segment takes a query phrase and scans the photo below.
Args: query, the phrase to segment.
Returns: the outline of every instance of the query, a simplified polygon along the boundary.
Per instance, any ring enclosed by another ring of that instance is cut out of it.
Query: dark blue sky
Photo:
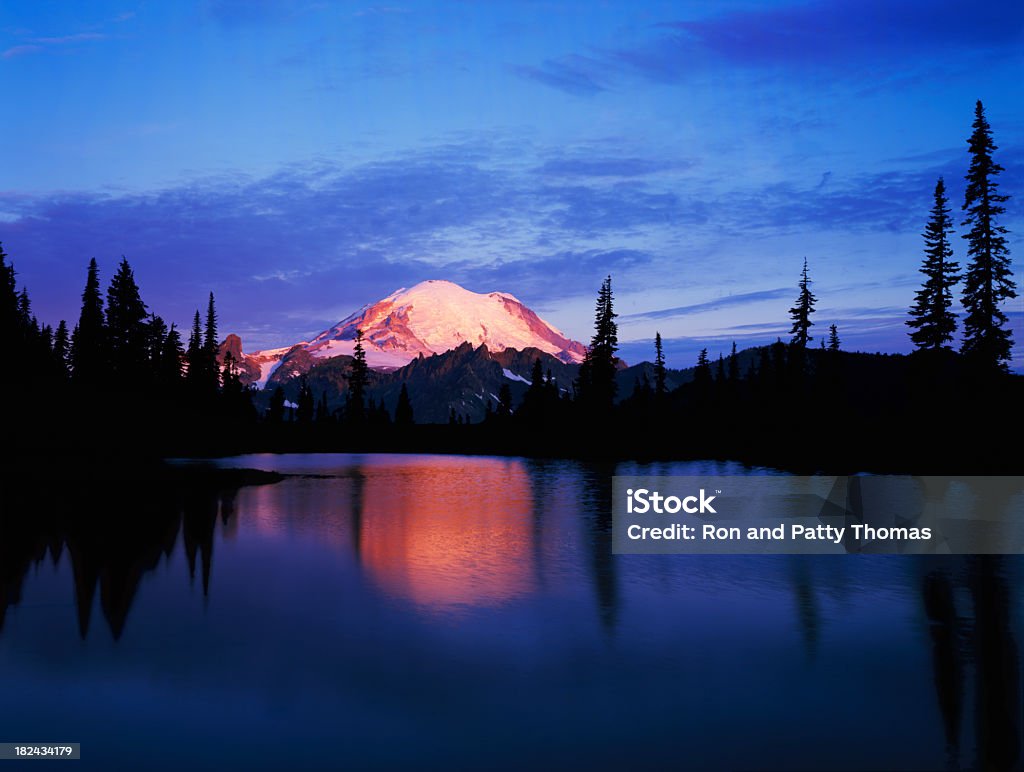
[[[122,254],[129,257],[151,309],[182,325],[213,289],[225,331],[239,332],[247,350],[296,342],[327,327],[365,303],[427,278],[448,278],[476,291],[511,291],[574,338],[589,340],[594,297],[604,274],[612,273],[626,359],[647,358],[655,329],[669,340],[670,365],[687,365],[704,344],[712,353],[785,335],[803,258],[807,256],[819,301],[815,333],[835,321],[849,349],[906,351],[904,316],[918,284],[921,238],[936,177],[945,174],[958,222],[974,101],[983,99],[999,150],[1016,278],[1024,275],[1024,3],[838,0],[827,2],[399,2],[391,4],[238,0],[167,2],[91,2],[9,2],[0,7],[0,62],[5,90],[0,187],[0,237],[44,322],[76,317],[87,260],[95,255],[107,280]],[[1022,304],[1011,306],[1016,339],[1024,344]],[[1013,364],[1024,366],[1020,344]]]

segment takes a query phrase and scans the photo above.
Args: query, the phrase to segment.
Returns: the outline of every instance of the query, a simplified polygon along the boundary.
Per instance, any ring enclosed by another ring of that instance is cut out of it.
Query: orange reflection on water
[[[431,607],[473,606],[500,603],[532,591],[533,583],[530,514],[532,506],[530,478],[520,462],[507,459],[429,457],[397,467],[365,467],[364,503],[358,537],[360,557],[371,578],[386,592]]]

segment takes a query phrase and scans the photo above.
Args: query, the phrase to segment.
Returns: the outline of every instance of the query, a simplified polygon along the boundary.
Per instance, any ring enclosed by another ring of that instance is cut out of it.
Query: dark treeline
[[[1007,196],[999,192],[991,131],[979,101],[976,107],[963,212],[967,246],[964,270],[953,258],[953,226],[943,179],[938,180],[924,234],[923,282],[908,313],[909,335],[917,351],[908,357],[844,352],[836,323],[821,335],[814,320],[816,302],[808,260],[799,272],[789,340],[711,358],[705,348],[685,378],[667,370],[661,336],[655,335],[652,367],[643,369],[628,394],[623,394],[611,276],[599,287],[590,346],[570,383],[563,364],[534,359],[528,386],[503,384],[481,419],[450,405],[447,424],[416,424],[415,385],[386,383],[368,367],[361,332],[357,332],[353,357],[335,357],[315,367],[333,377],[315,388],[304,374],[285,387],[258,394],[243,384],[242,367],[228,343],[220,344],[213,293],[195,313],[187,341],[145,304],[128,261],[123,258],[104,294],[96,260],[89,262],[78,321],[51,328],[35,319],[27,290],[18,290],[14,269],[0,248],[0,338],[6,361],[2,389],[13,446],[28,454],[70,454],[83,463],[255,451],[329,450],[459,452],[613,458],[714,457],[806,470],[901,470],[921,472],[1016,471],[1017,463],[998,451],[999,440],[1021,430],[1022,377],[1008,373],[1012,336],[1003,304],[1016,296],[1001,217]],[[955,288],[961,283],[964,313],[959,351],[951,347],[960,323],[952,309]],[[454,376],[439,364],[435,378]]]

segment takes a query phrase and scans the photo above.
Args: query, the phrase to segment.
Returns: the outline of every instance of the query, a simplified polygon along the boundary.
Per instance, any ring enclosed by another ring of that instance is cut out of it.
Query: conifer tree
[[[0,244],[0,345],[3,351],[14,353],[18,349],[22,335],[19,297],[16,288],[16,274],[13,265],[6,263],[7,255]]]
[[[352,366],[348,377],[349,387],[347,410],[349,420],[355,423],[359,423],[363,421],[366,415],[366,404],[365,400],[368,383],[368,376],[369,370],[363,345],[363,332],[357,328],[356,332]]]
[[[611,284],[611,276],[607,276],[600,289],[595,309],[595,332],[580,370],[579,383],[580,396],[584,402],[595,409],[604,410],[610,409],[614,401],[617,388],[615,379],[618,345],[616,315],[613,309],[613,296]]]
[[[62,319],[58,325],[54,338],[53,350],[54,358],[59,372],[62,377],[66,377],[69,373],[70,359],[70,338],[66,321]]]
[[[655,350],[654,373],[655,381],[654,390],[657,395],[663,395],[667,392],[666,381],[666,371],[662,340],[659,332],[656,332],[655,343]]]
[[[182,365],[185,359],[185,353],[183,348],[180,334],[173,322],[163,340],[162,349],[158,360],[157,381],[164,388],[168,390],[176,390],[181,381],[182,371]]]
[[[204,382],[204,389],[210,394],[215,394],[220,384],[220,375],[217,361],[219,351],[217,325],[217,315],[215,309],[214,295],[210,291],[203,337],[202,348],[202,375]]]
[[[518,412],[529,420],[540,420],[546,412],[546,397],[548,393],[541,361],[537,356],[532,366],[530,383]]]
[[[404,427],[411,426],[414,422],[414,415],[406,384],[403,381],[395,410],[395,425]]]
[[[995,177],[1004,170],[992,157],[997,147],[993,142],[991,129],[979,99],[976,104],[973,132],[968,141],[971,159],[966,178],[967,183],[963,207],[966,217],[962,224],[969,229],[964,235],[968,245],[968,263],[965,269],[962,302],[965,310],[962,353],[971,356],[985,369],[1005,371],[1011,354],[1012,336],[1007,317],[1001,307],[1003,301],[1017,297],[1011,270],[1006,237],[1007,229],[997,222],[1005,212],[1004,204],[1010,197],[999,193]]]
[[[164,351],[164,344],[169,330],[163,319],[155,314],[151,314],[146,324],[146,356],[151,373],[155,379],[159,380],[159,373],[162,368],[162,359]]]
[[[131,267],[123,256],[118,271],[111,280],[107,293],[106,318],[106,338],[111,374],[118,379],[117,385],[121,388],[130,386],[137,388],[147,369],[149,329],[147,325],[147,308],[142,300]]]
[[[221,376],[222,392],[225,398],[225,402],[229,404],[232,400],[236,400],[243,390],[240,378],[239,370],[234,356],[230,351],[226,351],[224,356]]]
[[[199,311],[196,309],[185,357],[187,368],[186,379],[190,389],[195,393],[203,392],[206,381],[205,374],[206,359],[203,345],[201,323]]]
[[[837,325],[833,323],[829,326],[828,351],[839,352],[841,343],[838,333]]]
[[[728,364],[728,379],[731,384],[736,384],[739,380],[739,363],[737,353],[737,346],[735,341],[732,342],[731,352]]]
[[[817,299],[810,290],[810,286],[813,282],[809,278],[807,261],[805,257],[799,285],[800,291],[795,305],[789,310],[793,323],[791,331],[792,336],[792,344],[802,349],[807,347],[807,345],[813,338],[808,332],[813,323],[810,318],[814,310],[814,305]]]
[[[100,290],[98,266],[94,257],[89,263],[85,288],[82,295],[82,305],[79,321],[75,328],[72,345],[72,375],[75,381],[83,385],[94,386],[104,377],[106,364],[105,347],[105,332],[103,302]]]
[[[712,380],[712,376],[710,362],[708,355],[706,346],[699,354],[694,374],[694,381],[700,391],[707,391],[711,384]]]
[[[305,376],[303,376],[301,382],[296,404],[295,414],[297,422],[305,424],[310,422],[314,419],[315,402],[312,390]]]
[[[952,303],[952,288],[959,279],[958,273],[959,265],[952,260],[953,251],[949,239],[952,227],[943,178],[939,177],[934,190],[934,203],[923,235],[925,243],[925,256],[920,271],[925,277],[921,289],[917,291],[915,302],[909,312],[911,318],[905,322],[913,330],[908,334],[918,350],[933,350],[948,349],[956,328],[956,314],[949,309]]]

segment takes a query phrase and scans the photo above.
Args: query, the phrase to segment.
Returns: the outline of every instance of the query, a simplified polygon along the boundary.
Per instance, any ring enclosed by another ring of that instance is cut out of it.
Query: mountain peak
[[[475,349],[483,345],[493,352],[531,347],[550,354],[567,363],[580,363],[585,353],[583,345],[566,337],[562,332],[542,319],[512,294],[505,292],[476,293],[448,280],[430,279],[408,288],[398,289],[379,301],[368,305],[301,345],[313,357],[318,359],[353,354],[357,329],[362,331],[368,364],[374,369],[389,370],[403,366],[417,357],[443,353],[466,343]],[[268,367],[262,367],[261,376],[273,371]]]

